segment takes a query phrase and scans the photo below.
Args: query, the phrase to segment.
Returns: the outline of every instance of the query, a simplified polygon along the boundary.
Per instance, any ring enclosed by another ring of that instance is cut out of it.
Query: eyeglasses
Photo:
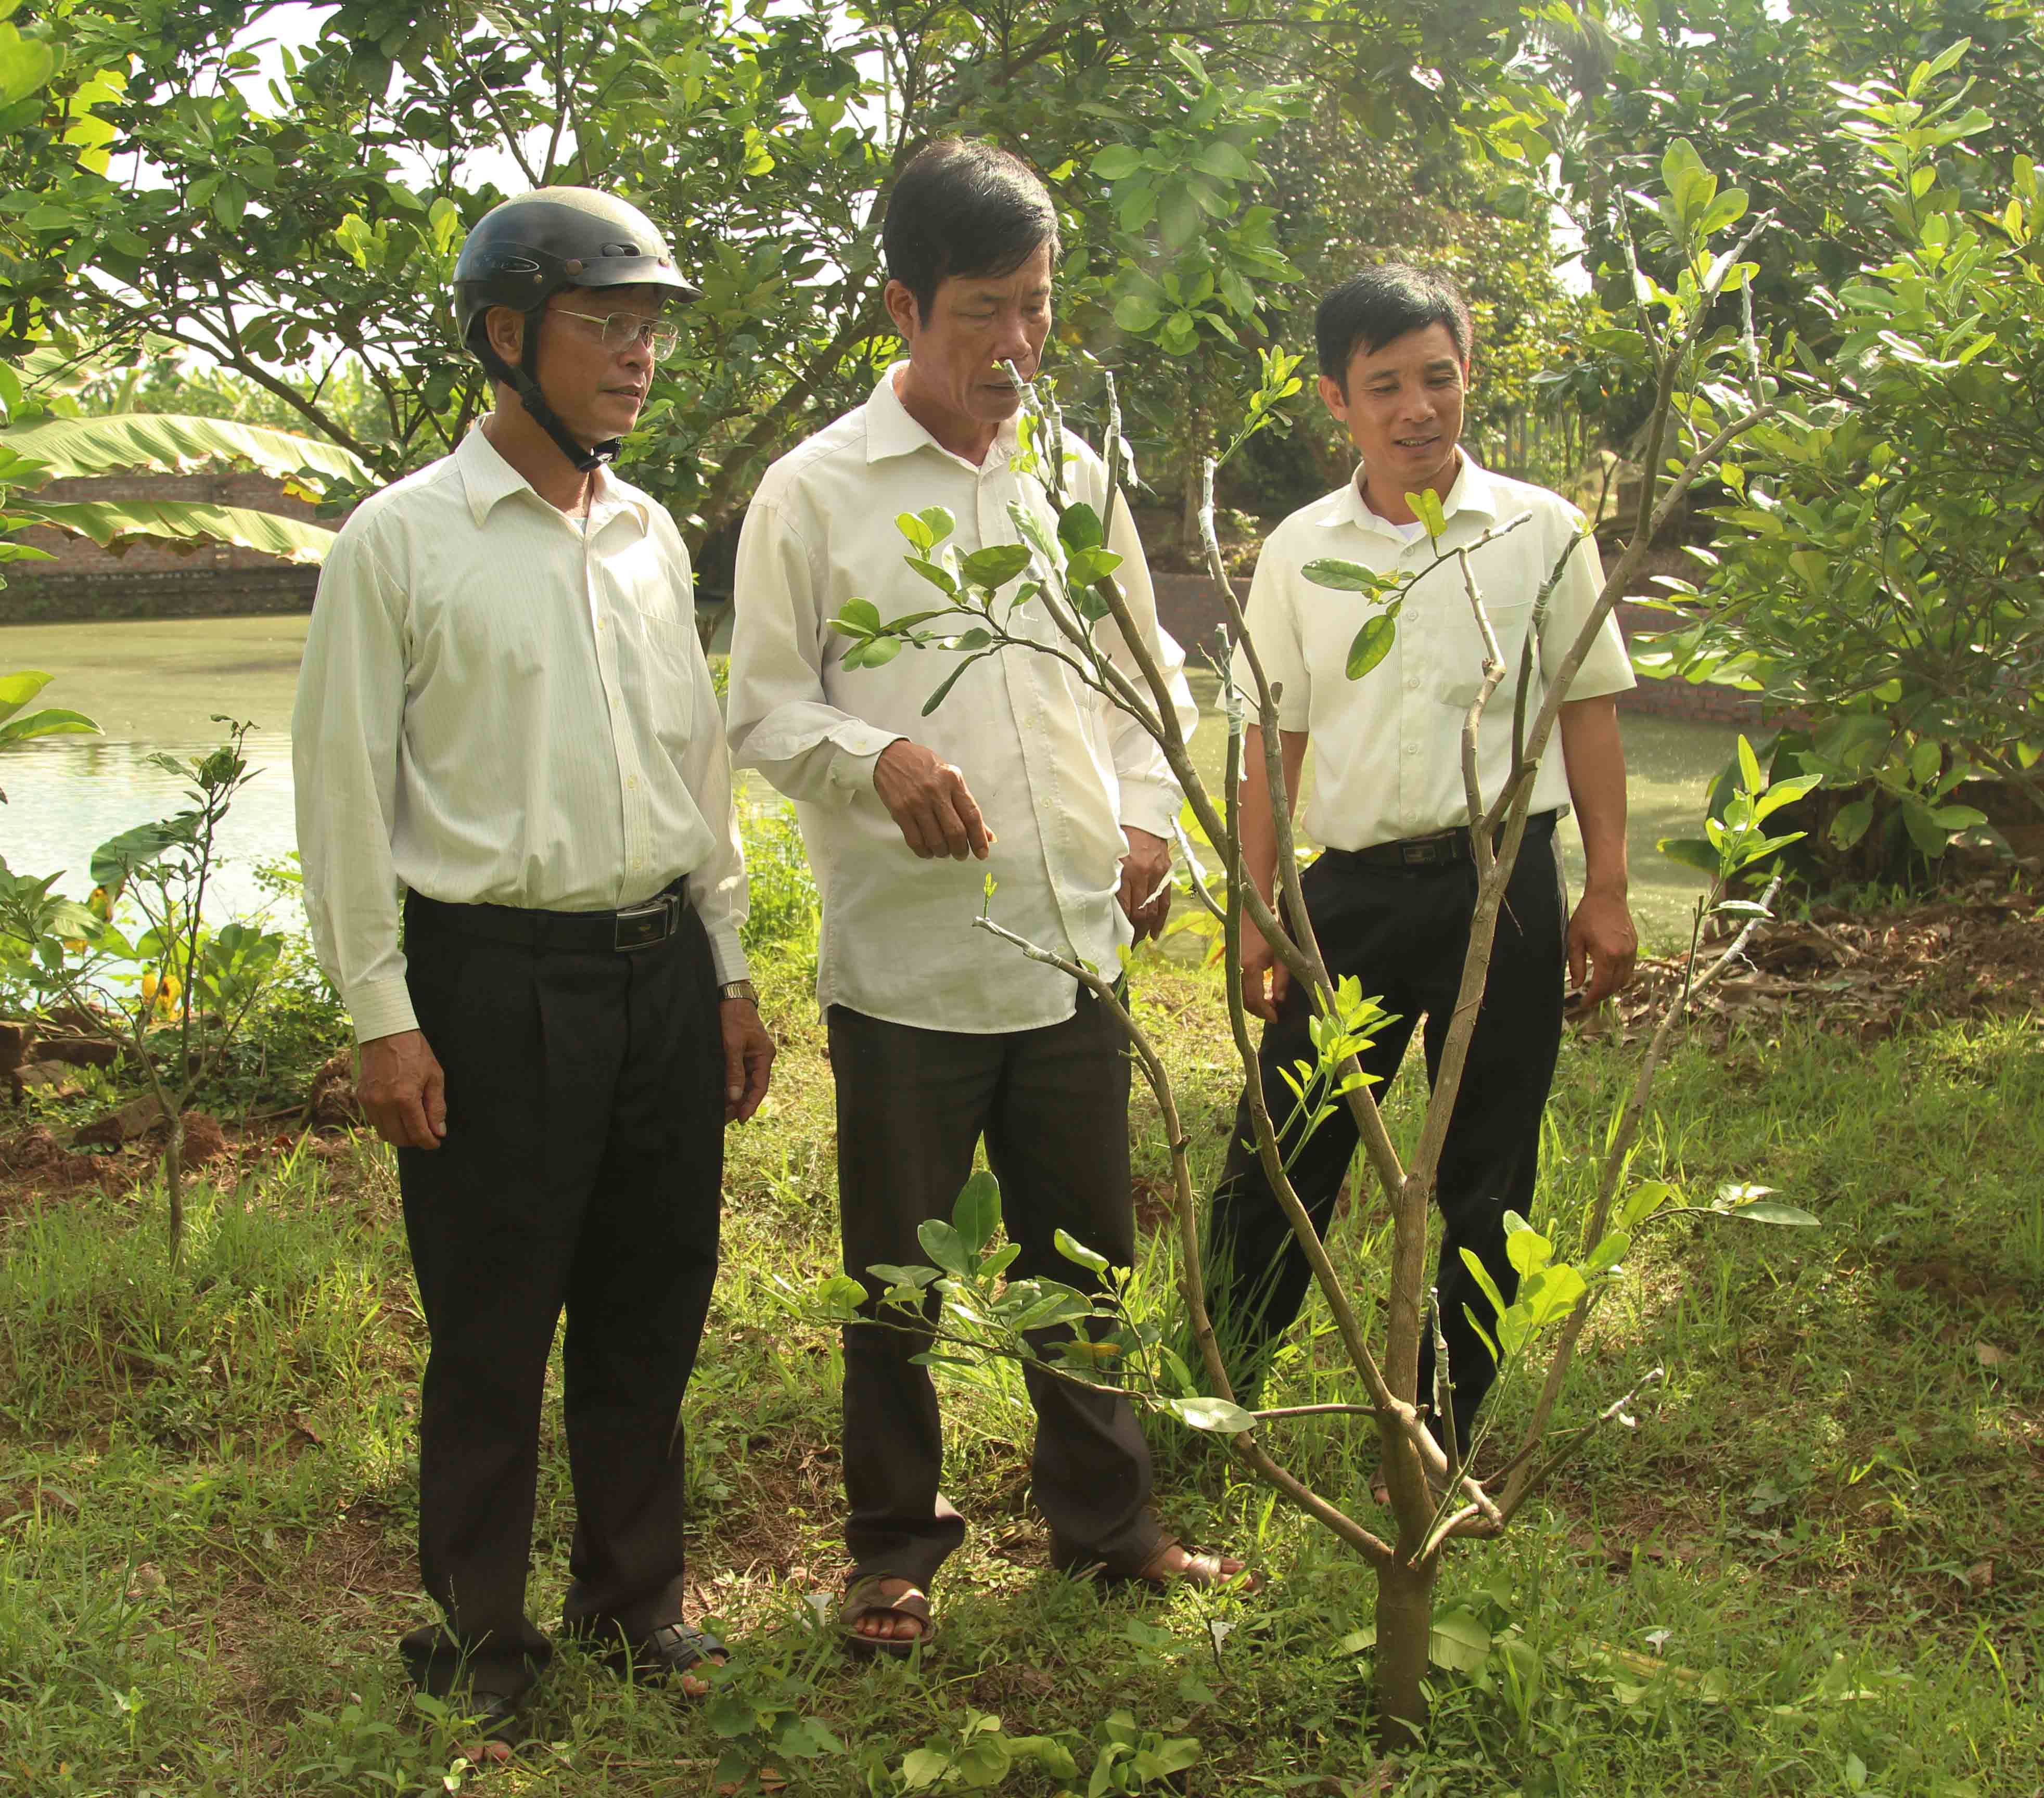
[[[622,352],[636,342],[649,346],[658,357],[663,357],[674,348],[680,339],[680,328],[673,323],[628,312],[618,312],[604,315],[594,315],[555,307],[556,314],[599,325],[603,346],[613,353]]]

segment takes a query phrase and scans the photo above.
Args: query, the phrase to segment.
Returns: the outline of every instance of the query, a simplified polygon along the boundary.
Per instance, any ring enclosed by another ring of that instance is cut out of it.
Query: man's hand
[[[941,762],[931,750],[901,738],[882,751],[874,767],[874,790],[901,830],[906,844],[919,858],[987,859],[993,839],[959,768]]]
[[[719,1013],[725,1066],[726,1122],[745,1122],[755,1113],[767,1093],[770,1067],[777,1052],[777,1044],[765,1028],[754,1001],[740,997],[720,1000]]]
[[[444,1072],[422,1032],[415,1029],[371,1039],[359,1045],[357,1096],[371,1124],[386,1141],[399,1148],[437,1149],[446,1132],[446,1109]]]
[[[1244,1008],[1251,1014],[1274,1023],[1278,1009],[1289,987],[1290,971],[1278,959],[1258,928],[1245,916],[1241,922],[1241,975]]]
[[[1135,943],[1160,936],[1170,909],[1172,853],[1167,840],[1135,826],[1124,826],[1129,848],[1121,863],[1118,901],[1133,928]]]
[[[1570,919],[1566,946],[1570,984],[1583,989],[1584,1008],[1593,1009],[1631,982],[1638,950],[1637,936],[1623,893],[1591,887],[1585,889]]]

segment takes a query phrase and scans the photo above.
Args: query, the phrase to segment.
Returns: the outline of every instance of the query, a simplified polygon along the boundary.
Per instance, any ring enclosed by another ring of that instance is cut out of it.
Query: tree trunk
[[[1432,1592],[1439,1565],[1438,1554],[1415,1567],[1397,1559],[1378,1570],[1376,1609],[1375,1683],[1378,1746],[1384,1752],[1393,1753],[1418,1746],[1428,1717],[1423,1685],[1428,1665]]]
[[[180,1258],[183,1227],[182,1161],[185,1133],[182,1110],[169,1112],[170,1134],[165,1153],[163,1167],[169,1214],[171,1261],[175,1270]]]

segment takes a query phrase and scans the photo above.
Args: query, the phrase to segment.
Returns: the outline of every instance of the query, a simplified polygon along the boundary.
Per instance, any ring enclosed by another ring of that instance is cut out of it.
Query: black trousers
[[[577,1512],[564,1626],[630,1644],[682,1616],[684,1469],[681,1406],[707,1313],[717,1257],[724,1118],[723,1071],[713,963],[701,925],[690,912],[667,941],[631,954],[551,951],[487,939],[449,927],[448,910],[413,900],[407,907],[409,985],[420,1026],[446,1072],[448,1133],[437,1150],[398,1151],[405,1225],[431,1345],[421,1406],[420,1554],[422,1579],[447,1620],[406,1636],[402,1651],[420,1685],[442,1694],[463,1677],[478,1694],[515,1694],[533,1680],[551,1651],[524,1612],[544,1385],[555,1327],[565,1309],[563,1409]]]
[[[1055,1252],[1053,1235],[1060,1227],[1120,1266],[1133,1261],[1134,1235],[1128,1134],[1130,1068],[1121,1031],[1104,1006],[1082,993],[1073,1019],[1040,1029],[996,1035],[945,1032],[887,1022],[836,1006],[827,1020],[837,1101],[840,1212],[844,1265],[876,1297],[884,1287],[866,1271],[873,1264],[924,1262],[916,1231],[924,1220],[949,1217],[982,1136],[1001,1189],[1006,1235],[1020,1247],[1012,1277],[1048,1277],[1082,1287],[1089,1276]],[[963,1520],[940,1491],[942,1438],[938,1402],[928,1371],[910,1358],[929,1345],[921,1335],[880,1324],[855,1324],[844,1330],[843,1454],[850,1513],[846,1539],[858,1577],[901,1577],[925,1588],[966,1533]],[[1161,1539],[1152,1511],[1151,1458],[1130,1403],[1024,1368],[1038,1424],[1032,1466],[1032,1496],[1051,1526],[1053,1560],[1063,1568],[1132,1574],[1151,1557]]]
[[[1504,1251],[1504,1212],[1531,1213],[1542,1121],[1560,1043],[1566,959],[1566,909],[1553,839],[1553,813],[1530,820],[1500,915],[1482,1003],[1439,1170],[1436,1193],[1444,1227],[1436,1281],[1459,1438],[1466,1448],[1476,1409],[1496,1376],[1489,1353],[1464,1319],[1466,1303],[1492,1334],[1492,1308],[1460,1256],[1472,1249],[1509,1302],[1518,1283]],[[1306,905],[1331,974],[1355,976],[1395,1016],[1361,1058],[1365,1071],[1387,1084],[1397,1072],[1420,1015],[1425,1014],[1424,1053],[1430,1084],[1435,1075],[1458,989],[1475,900],[1476,870],[1466,863],[1412,870],[1366,865],[1353,855],[1327,851],[1302,876]],[[1259,1163],[1246,1094],[1211,1213],[1208,1253],[1215,1326],[1238,1393],[1259,1390],[1277,1341],[1297,1315],[1312,1273]],[[1350,1112],[1340,1105],[1300,1147],[1289,1177],[1298,1197],[1324,1235],[1359,1139]],[[1297,1143],[1297,1126],[1285,1130],[1295,1099],[1278,1070],[1316,1059],[1309,1039],[1310,997],[1295,982],[1262,1040],[1258,1058],[1265,1099],[1287,1155]],[[1432,1395],[1434,1352],[1430,1331],[1423,1339],[1418,1390],[1423,1404]]]

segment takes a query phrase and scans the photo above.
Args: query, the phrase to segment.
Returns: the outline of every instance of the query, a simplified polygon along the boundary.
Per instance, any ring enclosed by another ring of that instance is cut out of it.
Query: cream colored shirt
[[[1304,578],[1303,566],[1321,558],[1355,562],[1377,572],[1426,567],[1437,552],[1423,533],[1413,542],[1366,506],[1357,478],[1285,518],[1262,546],[1246,617],[1268,679],[1281,685],[1280,728],[1311,734],[1315,770],[1306,828],[1322,844],[1347,851],[1438,832],[1468,821],[1460,747],[1462,722],[1481,684],[1482,643],[1456,561],[1443,562],[1408,588],[1391,651],[1358,682],[1346,677],[1351,641],[1375,607],[1362,595],[1318,586]],[[1582,517],[1558,494],[1482,470],[1464,451],[1461,472],[1443,501],[1445,551],[1473,543],[1489,528],[1530,511],[1529,521],[1473,552],[1470,560],[1508,670],[1485,709],[1478,736],[1478,774],[1485,804],[1493,801],[1509,773],[1514,694],[1520,655],[1538,590]],[[1552,599],[1528,698],[1529,718],[1595,603],[1604,579],[1593,539],[1578,546]],[[1568,690],[1571,701],[1613,693],[1635,683],[1617,622],[1608,617]],[[1570,792],[1558,732],[1544,753],[1531,801],[1534,810],[1566,809]],[[1233,678],[1253,694],[1247,664],[1238,650]]]
[[[407,886],[435,899],[561,911],[612,910],[650,897],[683,874],[724,981],[745,974],[737,932],[746,910],[745,878],[717,701],[694,626],[690,561],[671,518],[646,494],[605,471],[599,474],[586,528],[540,497],[477,428],[455,451],[363,501],[339,533],[321,571],[292,723],[298,832],[313,944],[363,1041],[416,1027],[398,938],[401,894]]]
[[[818,999],[896,1023],[987,1034],[1054,1024],[1074,1012],[1076,983],[972,927],[989,873],[997,883],[990,915],[1033,941],[1108,968],[1132,933],[1116,900],[1127,824],[1168,836],[1181,796],[1160,751],[1147,734],[1046,654],[1017,647],[975,663],[927,718],[923,705],[962,658],[944,648],[905,648],[883,667],[843,669],[844,639],[828,623],[853,598],[869,599],[886,619],[940,605],[943,596],[907,567],[897,515],[941,505],[953,514],[959,551],[1020,540],[1007,507],[1019,501],[1051,525],[1053,515],[1038,479],[1012,467],[1016,433],[1006,427],[978,467],[946,451],[901,405],[890,369],[866,403],[809,440],[770,468],[750,506],[738,551],[728,713],[732,752],[793,800],[823,901]],[[874,764],[887,744],[906,736],[959,768],[997,839],[989,862],[918,859],[873,789]],[[1116,507],[1108,545],[1124,558],[1117,572],[1148,645],[1173,681],[1180,720],[1189,732],[1196,718],[1178,647],[1157,625],[1149,574],[1126,506]],[[1066,492],[1101,509],[1106,477],[1098,458],[1068,433]],[[1035,637],[1062,643],[1040,600],[1008,615]]]

